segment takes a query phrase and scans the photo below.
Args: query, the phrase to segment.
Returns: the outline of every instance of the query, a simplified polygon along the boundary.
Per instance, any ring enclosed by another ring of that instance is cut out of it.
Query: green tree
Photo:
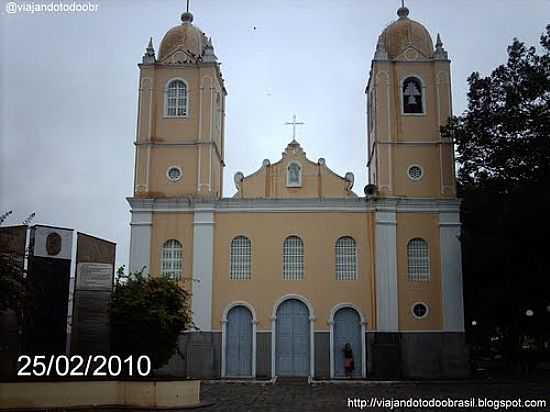
[[[550,50],[550,24],[540,39],[541,53],[516,39],[508,48],[508,61],[499,66],[487,77],[474,72],[469,78],[468,108],[462,115],[452,118],[442,130],[442,136],[453,139],[456,145],[458,169],[459,193],[463,200],[461,214],[463,225],[462,237],[465,303],[467,326],[472,328],[471,321],[476,319],[482,335],[489,336],[498,328],[503,331],[508,358],[513,358],[518,349],[519,336],[531,327],[531,332],[548,333],[550,314],[546,309],[550,304],[550,261],[548,257],[550,186]],[[533,319],[527,319],[525,313],[528,308],[535,312]]]
[[[179,332],[192,326],[190,303],[190,294],[174,281],[164,277],[154,277],[145,275],[141,273],[133,273],[126,277],[118,275],[113,294],[111,310],[112,346],[112,352],[123,356],[132,355],[136,356],[145,355],[150,357],[154,369],[165,365],[176,350]]]

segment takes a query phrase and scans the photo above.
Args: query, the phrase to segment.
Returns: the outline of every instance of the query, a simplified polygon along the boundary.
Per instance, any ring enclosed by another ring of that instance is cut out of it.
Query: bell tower
[[[423,25],[409,18],[409,9],[403,6],[397,12],[399,18],[388,26],[379,37],[366,90],[368,110],[368,154],[369,182],[376,185],[380,194],[386,197],[454,198],[457,194],[455,189],[453,143],[441,138],[440,129],[452,114],[450,63],[439,34],[434,48],[430,34]]]
[[[161,41],[157,57],[151,39],[141,62],[138,66],[140,70],[134,186],[134,197],[151,199],[184,197],[206,199],[221,199],[223,186],[224,148],[224,121],[226,92],[218,60],[211,41],[193,22],[193,15],[188,10],[181,15],[181,23],[169,30]]]

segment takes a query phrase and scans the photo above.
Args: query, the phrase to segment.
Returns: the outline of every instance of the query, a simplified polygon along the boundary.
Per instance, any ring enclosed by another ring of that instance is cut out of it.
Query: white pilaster
[[[439,213],[440,227],[440,244],[442,268],[442,289],[443,311],[443,324],[444,330],[460,332],[464,332],[464,316],[463,293],[462,268],[460,234],[460,222],[459,211],[449,213]]]
[[[376,256],[375,260],[376,270],[376,293],[377,315],[377,331],[382,332],[394,332],[398,331],[398,305],[397,282],[397,274],[396,213],[392,211],[376,211],[376,236],[375,244]]]
[[[362,362],[362,377],[366,379],[367,367],[367,357],[366,340],[367,322],[365,321],[361,321],[361,330]]]
[[[271,331],[271,377],[274,378],[276,377],[276,347],[275,349],[276,343],[276,315],[275,315],[271,317],[271,324],[272,322]]]
[[[193,269],[192,274],[193,278],[192,287],[192,305],[193,319],[196,326],[202,331],[210,331],[212,328],[212,294],[213,272],[214,230],[214,213],[212,208],[207,209],[198,209],[194,212],[193,231]]]
[[[131,210],[131,220],[130,224],[131,228],[130,239],[129,270],[131,272],[140,272],[145,266],[145,274],[151,269],[150,260],[152,227],[152,211],[138,211]]]
[[[334,334],[334,321],[332,316],[331,319],[329,319],[328,323],[330,330],[329,349],[330,347],[330,377],[332,380],[335,376],[335,366],[334,347],[335,343]]]

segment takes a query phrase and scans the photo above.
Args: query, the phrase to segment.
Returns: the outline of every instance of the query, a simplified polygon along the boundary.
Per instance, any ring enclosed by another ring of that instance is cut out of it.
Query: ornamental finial
[[[192,13],[189,12],[189,0],[187,0],[186,11],[181,15],[181,19],[182,23],[192,23],[193,19],[193,17]]]
[[[155,51],[153,45],[152,38],[151,36],[144,55],[142,61],[143,64],[154,64],[155,62]]]
[[[181,19],[182,23],[192,23],[193,19],[193,14],[189,12],[185,12],[181,15]]]
[[[434,58],[439,59],[447,60],[448,58],[448,54],[446,50],[444,49],[442,40],[441,39],[440,35],[438,32],[435,48],[434,54]]]
[[[397,14],[401,20],[402,19],[407,18],[409,14],[409,9],[405,6],[405,2],[406,1],[402,0],[401,5],[401,7],[397,10]]]

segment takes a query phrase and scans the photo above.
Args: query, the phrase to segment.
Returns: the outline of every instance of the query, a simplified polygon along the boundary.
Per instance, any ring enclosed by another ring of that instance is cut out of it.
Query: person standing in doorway
[[[350,343],[346,343],[343,349],[344,359],[344,364],[345,374],[347,378],[351,378],[353,373],[354,367],[353,353],[352,348]]]

